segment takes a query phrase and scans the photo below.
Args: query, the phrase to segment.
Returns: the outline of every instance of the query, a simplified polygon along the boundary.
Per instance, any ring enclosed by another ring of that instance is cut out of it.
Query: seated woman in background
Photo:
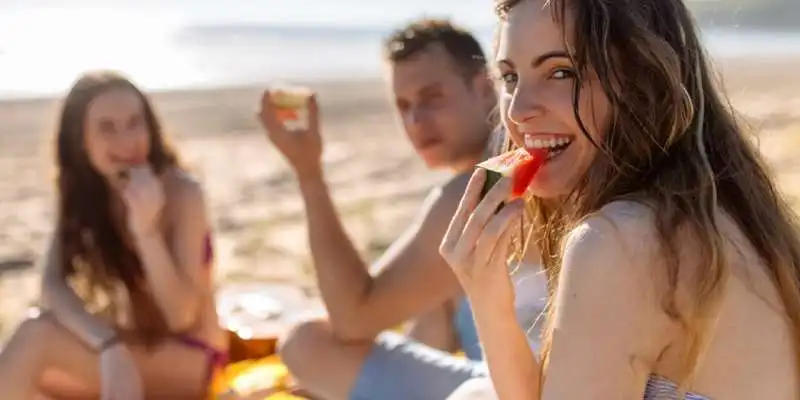
[[[527,199],[512,200],[497,214],[493,213],[510,192],[510,182],[501,180],[483,200],[478,199],[486,173],[476,171],[439,249],[455,271],[471,303],[496,394],[501,399],[678,399],[687,391],[687,399],[800,399],[800,248],[795,215],[780,194],[757,149],[740,126],[713,77],[691,16],[682,0],[592,1],[560,0],[500,0],[497,8],[501,18],[496,59],[504,90],[500,103],[504,123],[515,145],[531,149],[546,148],[549,157],[530,185]],[[505,266],[521,225],[531,234],[520,239],[541,248],[550,283],[551,298],[543,336],[543,357],[537,361],[514,317],[511,285]]]
[[[177,156],[164,139],[159,122],[147,97],[125,77],[109,71],[85,74],[75,84],[65,99],[56,138],[58,217],[44,264],[41,314],[23,321],[0,355],[0,386],[3,399],[30,399],[37,393],[65,395],[64,390],[78,388],[81,396],[116,400],[149,398],[192,399],[204,397],[212,369],[225,362],[227,340],[218,323],[212,289],[210,228],[202,188],[180,167]]]

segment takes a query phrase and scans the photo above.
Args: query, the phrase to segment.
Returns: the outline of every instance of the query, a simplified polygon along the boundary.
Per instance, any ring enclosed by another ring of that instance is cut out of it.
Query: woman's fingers
[[[480,193],[486,178],[486,172],[481,168],[477,168],[473,173],[468,183],[464,194],[461,199],[440,245],[440,254],[453,265],[453,252],[461,239],[464,228],[470,216],[480,201]]]
[[[477,240],[477,244],[475,250],[475,264],[483,266],[491,267],[497,259],[506,260],[511,239],[522,221],[524,209],[524,203],[520,200],[515,200],[504,208],[486,224],[485,228]]]
[[[505,177],[496,183],[483,199],[479,202],[465,224],[461,238],[454,251],[457,254],[469,254],[473,251],[478,239],[482,234],[487,224],[495,215],[496,211],[509,195],[511,188],[511,180]]]

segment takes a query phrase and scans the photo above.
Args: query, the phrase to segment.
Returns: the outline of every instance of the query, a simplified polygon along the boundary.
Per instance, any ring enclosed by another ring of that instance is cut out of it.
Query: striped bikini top
[[[214,252],[212,239],[210,231],[205,235],[204,244],[204,256],[203,260],[206,265],[210,265],[214,258]]]
[[[644,395],[643,400],[679,400],[678,386],[674,383],[662,377],[653,375],[648,381]],[[696,394],[691,393],[687,393],[682,400],[711,400],[710,398]]]
[[[511,275],[515,288],[515,306],[521,327],[525,327],[529,338],[529,344],[534,352],[538,354],[540,350],[540,345],[538,337],[542,321],[540,316],[546,304],[547,288],[546,278],[540,267],[536,265],[522,265],[522,268],[518,269]],[[470,307],[467,300],[463,298],[455,317],[455,326],[462,342],[462,348],[468,358],[477,361],[481,361],[483,357],[478,336],[474,326]],[[652,375],[647,383],[643,400],[710,400],[712,399],[697,394],[687,393],[683,399],[679,399],[678,385],[660,376]]]

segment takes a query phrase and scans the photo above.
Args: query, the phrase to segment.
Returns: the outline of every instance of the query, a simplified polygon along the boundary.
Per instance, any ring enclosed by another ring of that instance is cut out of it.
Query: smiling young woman
[[[501,20],[495,58],[502,87],[500,107],[512,145],[532,150],[546,148],[550,155],[529,186],[527,199],[512,200],[496,215],[497,206],[507,198],[511,183],[501,180],[483,200],[478,200],[485,173],[476,171],[440,249],[454,269],[471,302],[496,391],[502,399],[673,399],[686,390],[690,399],[800,398],[800,243],[795,216],[781,196],[759,154],[729,108],[707,62],[693,20],[682,0],[577,1],[573,0],[499,0],[497,8]],[[551,296],[543,338],[545,345],[541,361],[529,350],[523,332],[513,325],[506,263],[510,251],[517,238],[540,250],[550,281]]]
[[[77,80],[64,101],[56,134],[57,217],[49,248],[43,260],[42,296],[43,312],[23,322],[0,354],[0,384],[5,399],[31,399],[35,392],[43,391],[53,395],[123,399],[160,398],[200,398],[206,393],[212,369],[224,364],[227,342],[217,320],[212,289],[210,231],[202,188],[179,164],[175,151],[168,145],[150,101],[131,81],[116,72],[102,71],[84,74]]]

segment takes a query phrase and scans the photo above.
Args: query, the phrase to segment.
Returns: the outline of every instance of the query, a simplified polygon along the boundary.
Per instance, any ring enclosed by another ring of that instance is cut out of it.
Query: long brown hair
[[[161,125],[147,96],[123,75],[112,71],[97,71],[83,75],[76,81],[63,102],[56,137],[56,152],[58,211],[57,233],[61,244],[60,265],[64,273],[90,307],[117,317],[120,283],[124,286],[132,306],[132,321],[136,334],[149,343],[167,334],[168,328],[162,313],[151,296],[143,290],[144,275],[139,256],[125,243],[123,230],[126,224],[115,220],[112,215],[110,187],[105,180],[91,165],[84,144],[86,114],[90,102],[99,95],[110,90],[120,89],[134,93],[141,99],[144,106],[144,119],[149,131],[150,149],[148,161],[157,173],[178,164],[177,156],[163,136]]]
[[[611,122],[596,157],[578,185],[559,208],[548,206],[542,199],[530,198],[528,202],[531,242],[538,246],[554,293],[560,266],[561,251],[565,235],[583,219],[615,200],[633,200],[653,207],[656,227],[666,264],[667,291],[662,303],[665,312],[682,326],[688,340],[680,383],[685,387],[692,379],[719,310],[730,268],[724,252],[724,239],[716,219],[720,212],[730,215],[758,252],[779,291],[791,325],[800,364],[800,246],[795,215],[777,189],[764,161],[736,117],[709,65],[693,19],[682,0],[593,1],[547,0],[555,19],[564,30],[567,13],[574,19],[574,34],[567,46],[579,75],[574,88],[573,108],[579,123],[578,102],[583,77],[596,72],[612,108]],[[688,308],[677,308],[676,295],[680,265],[678,247],[684,232],[690,233],[700,252],[698,266],[693,266]],[[496,10],[501,21],[513,7],[525,0],[496,0]],[[547,363],[552,328],[545,328],[543,366]]]

